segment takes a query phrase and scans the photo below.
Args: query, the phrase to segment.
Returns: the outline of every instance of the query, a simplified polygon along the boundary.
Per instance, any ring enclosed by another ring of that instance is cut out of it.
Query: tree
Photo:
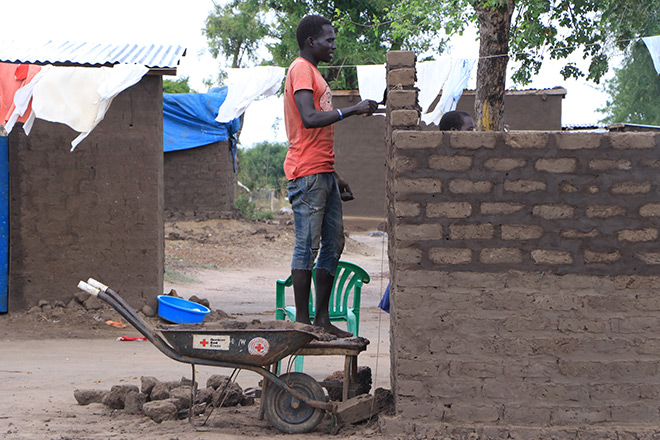
[[[189,82],[189,77],[186,76],[173,81],[174,80],[164,79],[163,82],[163,93],[195,93],[195,91],[190,89]]]
[[[202,31],[207,38],[211,54],[216,58],[221,54],[230,59],[232,68],[243,67],[246,60],[255,59],[257,47],[268,34],[268,26],[265,21],[265,15],[259,0],[232,0],[229,4],[222,6],[214,3],[214,11],[207,17],[205,29]]]
[[[283,168],[284,160],[287,152],[288,144],[284,143],[261,142],[257,144],[252,148],[246,149],[240,148],[238,152],[239,157],[237,179],[253,191],[259,189],[272,189],[280,191],[285,183],[286,179]]]
[[[301,18],[309,14],[321,14],[331,19],[338,29],[336,42],[338,47],[335,57],[329,68],[325,67],[321,71],[334,89],[357,88],[357,75],[355,69],[347,69],[342,66],[361,64],[380,64],[385,62],[385,55],[388,50],[405,48],[406,40],[393,36],[391,23],[385,21],[388,12],[396,2],[392,0],[327,0],[304,2],[289,0],[236,0],[224,8],[218,7],[209,15],[205,32],[212,54],[216,57],[221,54],[228,56],[239,53],[256,62],[283,66],[287,66],[298,56],[299,50],[295,36],[296,27]],[[272,59],[267,61],[259,58],[256,50],[261,44],[265,44]],[[243,33],[244,29],[264,29],[264,25],[267,31],[248,36]],[[266,16],[271,24],[266,26]],[[249,13],[243,10],[249,6]],[[237,67],[233,61],[232,66]]]
[[[630,56],[626,58],[622,67],[616,70],[614,78],[607,82],[607,90],[610,96],[605,108],[598,110],[608,115],[601,121],[609,124],[618,123],[633,123],[651,125],[660,125],[660,77],[657,73],[648,50],[643,42],[639,41],[631,47]]]

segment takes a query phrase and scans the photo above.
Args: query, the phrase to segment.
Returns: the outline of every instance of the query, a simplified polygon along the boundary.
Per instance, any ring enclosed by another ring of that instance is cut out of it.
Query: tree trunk
[[[502,0],[499,8],[490,7],[486,8],[480,6],[480,2],[475,2],[474,6],[478,17],[480,40],[479,58],[477,72],[477,81],[475,101],[475,118],[477,125],[477,130],[496,131],[503,130],[504,95],[508,58],[510,26],[515,0]]]

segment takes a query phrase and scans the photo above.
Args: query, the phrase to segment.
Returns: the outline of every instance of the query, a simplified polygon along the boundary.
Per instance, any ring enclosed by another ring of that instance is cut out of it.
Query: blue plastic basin
[[[161,318],[174,323],[183,324],[199,323],[205,319],[206,315],[210,313],[210,309],[200,304],[180,298],[166,295],[158,295],[158,313]]]

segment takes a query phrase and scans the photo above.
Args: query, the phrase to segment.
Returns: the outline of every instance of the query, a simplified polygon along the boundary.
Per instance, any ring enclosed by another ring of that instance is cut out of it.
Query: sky
[[[48,0],[0,0],[3,22],[0,28],[0,38],[5,40],[32,39],[40,42],[47,39],[97,42],[171,44],[180,45],[187,48],[187,55],[181,59],[177,77],[165,77],[171,79],[188,76],[191,87],[199,92],[206,92],[203,80],[216,78],[219,68],[226,65],[224,61],[214,59],[207,50],[206,38],[202,35],[205,19],[213,8],[213,0]],[[533,83],[522,88],[551,88],[560,85],[568,90],[562,105],[562,124],[567,125],[585,125],[597,123],[603,116],[595,110],[604,107],[607,97],[601,87],[585,81],[568,80],[564,81],[558,73],[560,67],[559,63],[544,63],[541,74],[534,79]],[[242,146],[248,147],[259,141],[285,141],[282,104],[280,98],[273,97],[253,103],[246,112],[245,122],[240,141]],[[454,56],[472,56],[478,54],[478,46],[473,34],[467,34],[452,40],[450,54]],[[474,88],[476,83],[476,71],[468,84],[468,88]]]

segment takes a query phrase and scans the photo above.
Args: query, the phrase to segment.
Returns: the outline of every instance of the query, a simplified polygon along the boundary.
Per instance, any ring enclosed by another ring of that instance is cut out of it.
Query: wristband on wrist
[[[343,114],[340,109],[336,109],[336,110],[338,113],[341,121],[343,118]]]

